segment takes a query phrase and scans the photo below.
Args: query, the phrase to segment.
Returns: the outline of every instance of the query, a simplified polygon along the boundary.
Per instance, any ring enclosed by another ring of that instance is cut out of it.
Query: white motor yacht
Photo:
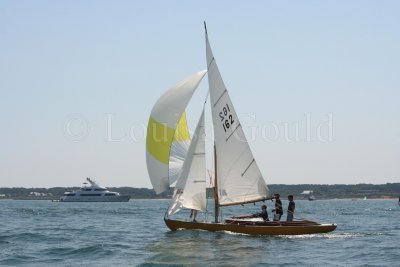
[[[89,178],[86,178],[88,183],[85,182],[83,186],[79,190],[67,192],[64,193],[60,200],[62,202],[128,202],[131,197],[128,195],[121,195],[117,192],[112,192],[107,190],[107,188],[98,185],[96,182]]]

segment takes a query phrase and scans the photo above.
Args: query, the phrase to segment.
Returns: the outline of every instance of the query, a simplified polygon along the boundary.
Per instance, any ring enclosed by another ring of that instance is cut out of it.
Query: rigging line
[[[248,204],[250,204],[263,201],[271,199],[267,197],[262,197],[260,198],[251,200],[247,200],[239,202],[230,203],[226,204],[221,204],[222,208],[223,207],[238,205],[243,205],[241,206]]]
[[[209,208],[209,193],[210,193],[208,189],[207,191],[207,180],[204,184],[204,186],[206,194],[206,204],[205,219],[207,222],[209,211],[208,206]],[[207,170],[209,174],[209,175],[211,179],[211,176],[209,172],[209,170]]]
[[[204,109],[207,102],[208,98],[210,94],[210,90],[208,88],[207,93],[207,94],[204,101],[203,108]]]

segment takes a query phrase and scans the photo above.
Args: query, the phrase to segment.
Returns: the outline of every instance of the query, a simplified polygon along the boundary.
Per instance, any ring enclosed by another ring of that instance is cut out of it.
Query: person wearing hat
[[[275,209],[271,211],[275,212],[274,221],[280,221],[281,217],[283,214],[283,212],[282,203],[280,199],[280,195],[279,194],[275,194]]]

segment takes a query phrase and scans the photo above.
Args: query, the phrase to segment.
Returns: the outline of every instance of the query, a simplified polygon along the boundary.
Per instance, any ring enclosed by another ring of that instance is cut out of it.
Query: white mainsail
[[[269,191],[251,151],[228,93],[221,76],[210,46],[206,29],[206,47],[208,76],[213,124],[214,128],[214,136],[216,147],[216,154],[218,165],[217,169],[219,201],[220,206],[234,205],[236,204],[253,202],[265,199],[269,196]]]
[[[206,181],[205,150],[205,141],[204,118],[204,108],[193,136],[186,158],[174,189],[174,194],[172,202],[168,211],[168,215],[172,215],[179,211],[182,207],[206,212]]]
[[[172,183],[176,181],[178,175],[186,155],[187,150],[189,146],[190,138],[187,126],[186,117],[184,112],[188,103],[206,72],[205,70],[196,73],[177,83],[159,98],[152,110],[148,124],[146,142],[146,158],[148,173],[154,189],[157,195],[167,190]]]

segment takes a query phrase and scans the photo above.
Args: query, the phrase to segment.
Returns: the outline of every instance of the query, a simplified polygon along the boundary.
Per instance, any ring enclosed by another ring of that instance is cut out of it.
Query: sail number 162
[[[220,113],[219,111],[219,116],[221,120],[223,128],[225,132],[229,129],[234,122],[234,120],[232,114],[230,113],[230,109],[228,104],[226,104],[222,109]]]

